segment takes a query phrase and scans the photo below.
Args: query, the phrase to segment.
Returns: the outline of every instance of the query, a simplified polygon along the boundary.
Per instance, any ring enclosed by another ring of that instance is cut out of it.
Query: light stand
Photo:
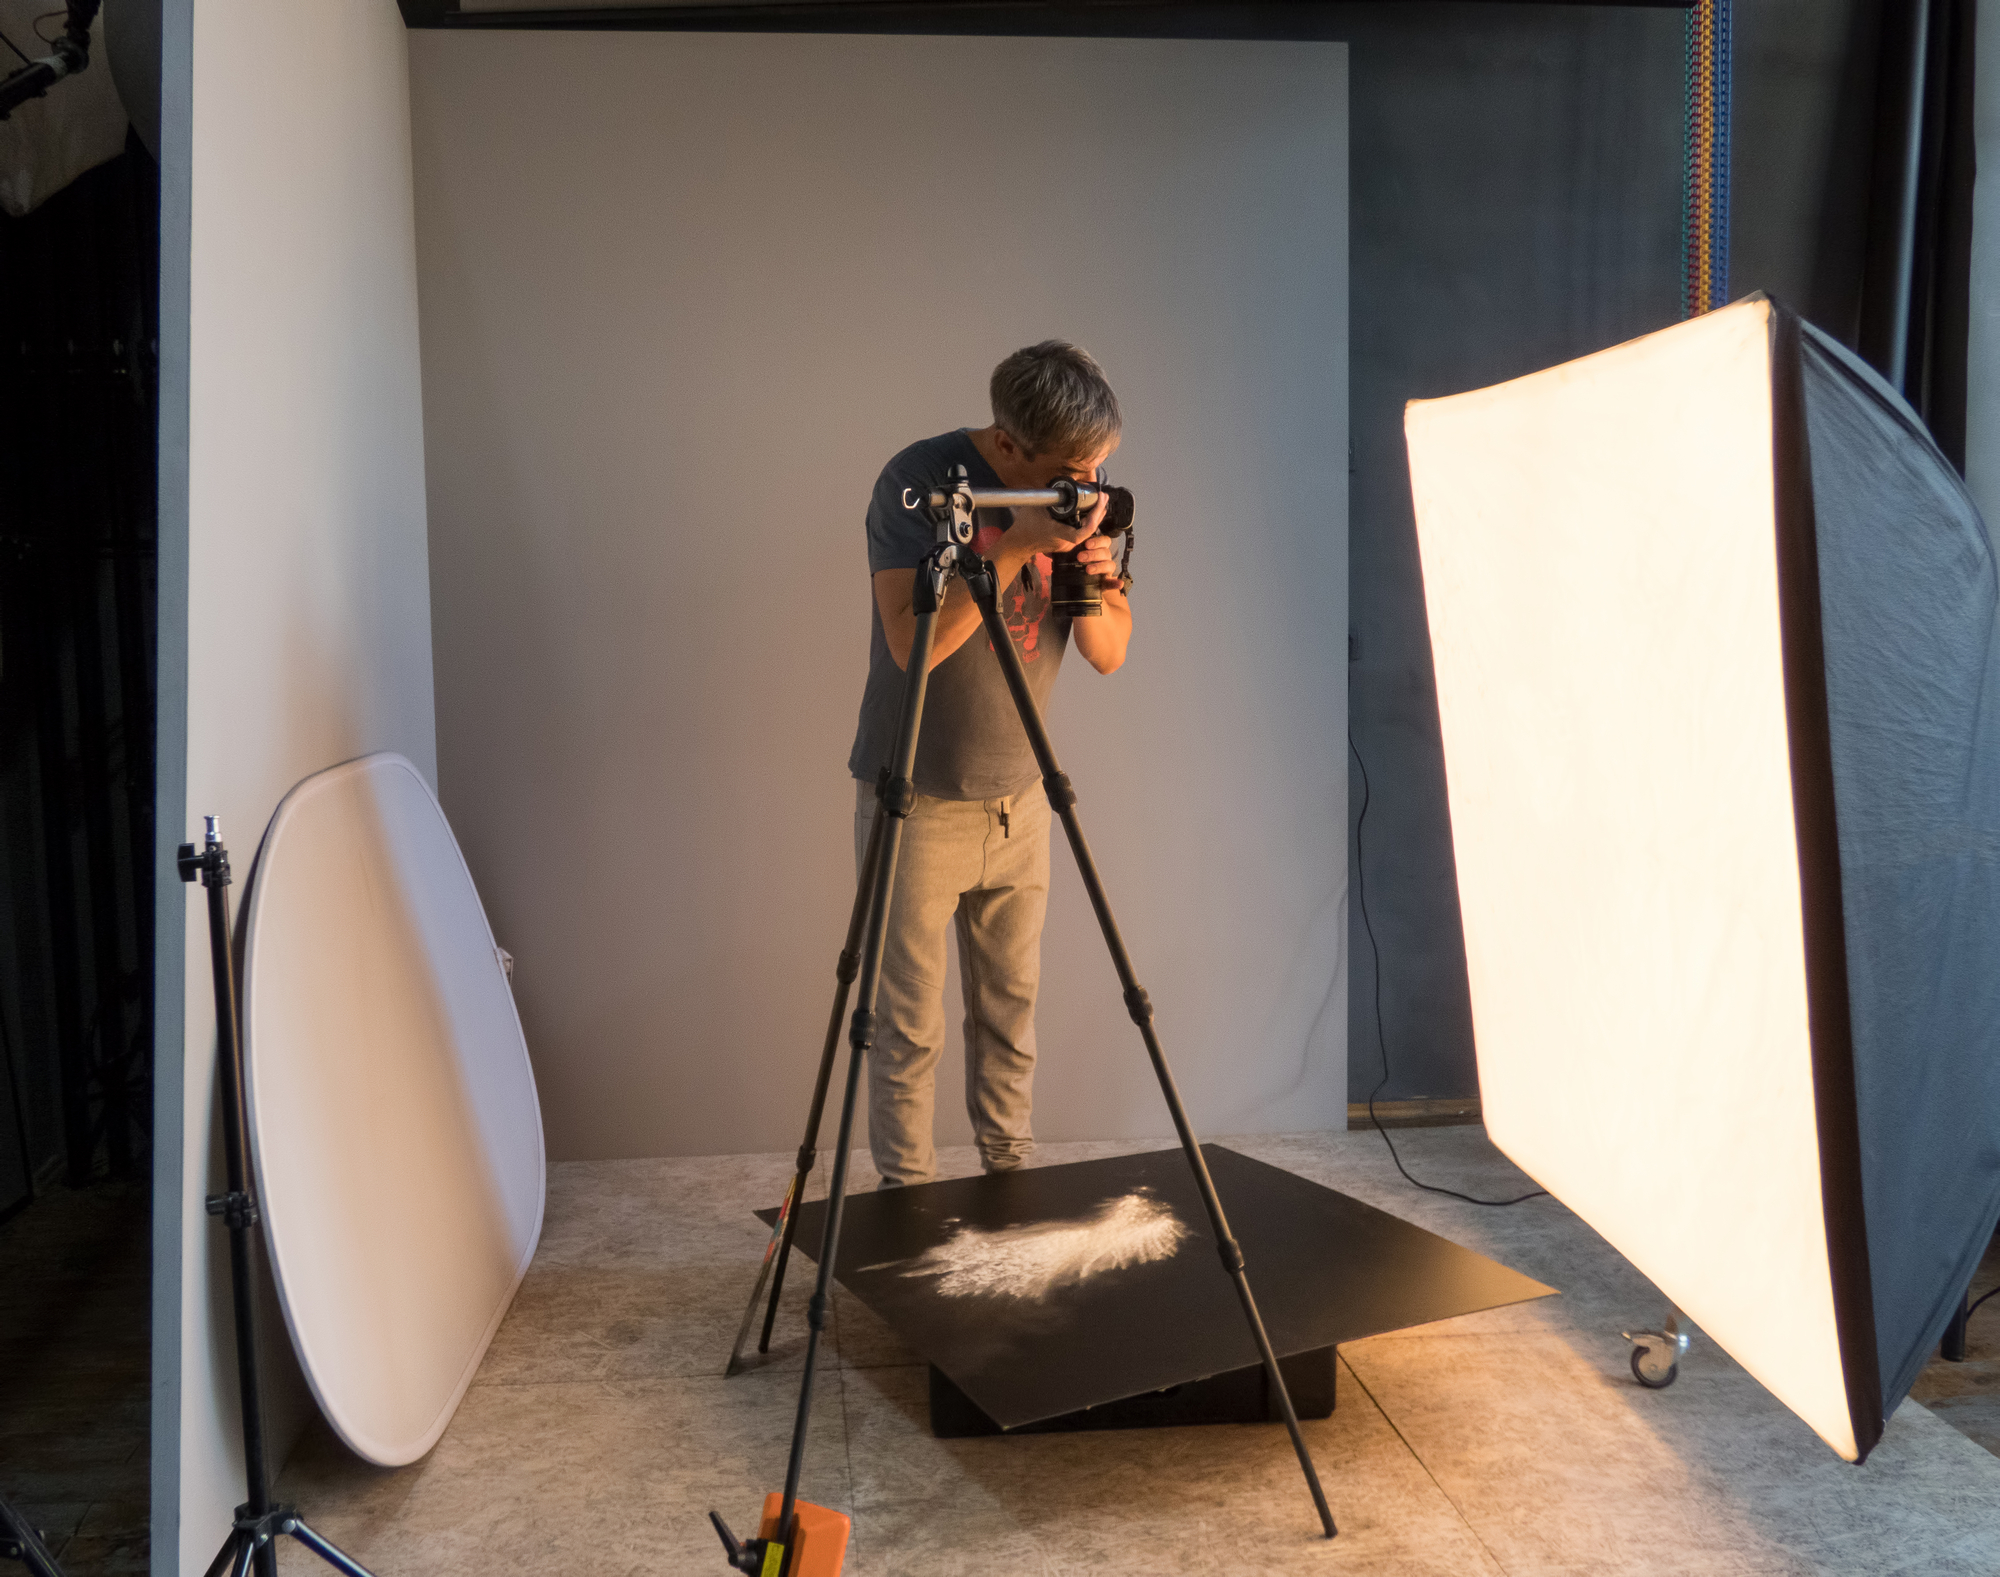
[[[348,1577],[372,1577],[366,1569],[308,1526],[294,1507],[270,1501],[259,1382],[252,1261],[253,1233],[261,1218],[248,1171],[247,1109],[227,892],[231,879],[227,849],[220,841],[218,819],[207,816],[204,845],[181,844],[177,864],[183,882],[199,879],[206,890],[215,1003],[227,1191],[206,1199],[207,1214],[225,1219],[229,1233],[236,1350],[248,1500],[236,1510],[233,1528],[205,1577],[244,1577],[254,1568],[258,1577],[277,1577],[275,1538],[289,1535]]]
[[[1077,815],[1075,790],[1061,769],[999,606],[993,565],[972,552],[975,509],[1041,506],[1065,524],[1079,524],[1102,491],[1102,485],[1059,479],[1043,490],[974,489],[961,465],[949,485],[917,500],[905,492],[905,508],[926,508],[936,525],[937,544],[919,568],[913,588],[914,635],[908,658],[903,704],[886,782],[878,788],[878,811],[840,964],[834,1024],[844,1009],[855,939],[864,936],[859,959],[860,996],[849,1030],[850,1051],[815,1285],[808,1307],[808,1338],[784,1490],[773,1537],[739,1542],[712,1511],[729,1563],[741,1571],[784,1577],[793,1571],[797,1498],[815,1381],[820,1337],[825,1325],[840,1231],[861,1068],[874,1043],[877,997],[902,829],[916,799],[912,775],[939,611],[952,575],[962,577],[974,597],[1038,765],[1051,809],[1060,817],[1123,991],[1125,1005],[1141,1036],[1203,1202],[1225,1271],[1230,1275],[1326,1536],[1337,1530],[1277,1360],[1247,1280],[1243,1255],[1234,1239],[1154,1028],[1152,1004],[1131,963]],[[829,1027],[804,1144],[780,1223],[797,1209],[812,1158],[835,1049],[835,1032]],[[786,1225],[781,1248],[788,1251],[793,1233]],[[777,1300],[774,1287],[765,1342]],[[783,1252],[776,1272],[782,1285]]]

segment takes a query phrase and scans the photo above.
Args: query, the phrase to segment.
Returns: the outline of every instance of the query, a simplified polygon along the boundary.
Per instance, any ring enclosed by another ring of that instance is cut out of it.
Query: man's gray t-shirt
[[[965,800],[1007,797],[1028,789],[1041,776],[989,639],[979,628],[930,674],[913,775],[917,792],[939,798]],[[914,443],[891,459],[876,483],[866,518],[869,571],[918,567],[935,543],[935,528],[926,510],[903,508],[904,489],[923,492],[944,482],[961,463],[975,487],[997,488],[1002,485],[964,429]],[[999,604],[1038,706],[1044,706],[1067,646],[1070,620],[1050,612],[1050,559],[1040,554],[1000,591]],[[870,581],[870,666],[849,766],[854,778],[872,782],[891,757],[906,681],[889,650]],[[1008,510],[979,510],[975,516],[974,551],[988,555],[1012,519]]]

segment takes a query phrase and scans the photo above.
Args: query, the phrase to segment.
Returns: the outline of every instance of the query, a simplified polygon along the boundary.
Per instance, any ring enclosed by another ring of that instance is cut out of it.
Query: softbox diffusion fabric
[[[1964,487],[1905,403],[1863,363],[1775,303],[1757,296],[1662,332],[1498,387],[1409,406],[1406,427],[1439,697],[1485,1116],[1494,1142],[1608,1239],[1846,1459],[1865,1458],[1949,1319],[2000,1213],[2000,697],[1994,548]]]

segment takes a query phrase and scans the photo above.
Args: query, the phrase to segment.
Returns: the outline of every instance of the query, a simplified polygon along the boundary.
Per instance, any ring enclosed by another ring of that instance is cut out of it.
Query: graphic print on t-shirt
[[[1039,554],[999,592],[1000,609],[1024,663],[1034,663],[1039,655],[1039,641],[1043,622],[1050,605],[1050,579],[1052,564],[1049,555]],[[983,523],[976,527],[972,548],[979,557],[987,558],[1005,530],[1005,526]]]

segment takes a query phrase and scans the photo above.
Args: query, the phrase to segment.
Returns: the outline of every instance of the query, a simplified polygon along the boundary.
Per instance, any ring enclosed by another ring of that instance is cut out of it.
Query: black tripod
[[[976,508],[1041,506],[1066,525],[1081,523],[1101,488],[1060,478],[1044,490],[973,489],[960,466],[950,484],[915,502],[906,492],[905,507],[927,509],[936,525],[938,542],[919,570],[913,589],[914,632],[894,753],[885,783],[878,786],[878,810],[837,975],[839,986],[797,1168],[773,1243],[780,1250],[760,1350],[767,1347],[797,1209],[811,1167],[835,1051],[838,1024],[858,966],[861,995],[849,1028],[850,1051],[814,1293],[808,1304],[808,1340],[787,1473],[773,1544],[784,1544],[777,1577],[791,1571],[796,1504],[815,1380],[818,1345],[826,1320],[844,1204],[844,1191],[861,1070],[874,1042],[876,1003],[902,828],[916,797],[911,780],[939,610],[952,576],[963,578],[976,602],[1036,759],[1051,808],[1059,816],[1119,979],[1128,1013],[1138,1028],[1205,1207],[1224,1268],[1233,1282],[1327,1538],[1336,1528],[1286,1385],[1247,1280],[1244,1258],[1229,1226],[1153,1025],[1153,1006],[1131,963],[1077,815],[1075,792],[1059,764],[999,605],[995,569],[971,552]],[[715,1518],[731,1563],[746,1572],[769,1571],[766,1540],[736,1541]]]
[[[227,848],[220,842],[217,817],[207,817],[204,845],[180,845],[177,866],[183,882],[199,879],[206,890],[215,1001],[227,1192],[206,1198],[207,1213],[224,1219],[229,1230],[236,1349],[248,1500],[236,1510],[233,1528],[205,1577],[244,1577],[254,1568],[258,1577],[277,1577],[276,1537],[291,1536],[348,1577],[372,1577],[366,1569],[305,1524],[294,1507],[270,1501],[258,1372],[252,1256],[253,1233],[261,1218],[248,1171],[249,1147],[244,1076],[227,892],[231,879]]]

